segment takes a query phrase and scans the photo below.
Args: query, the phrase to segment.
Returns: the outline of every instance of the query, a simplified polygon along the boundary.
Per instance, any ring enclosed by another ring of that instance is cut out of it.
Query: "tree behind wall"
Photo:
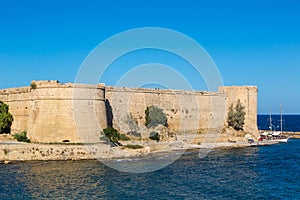
[[[243,127],[245,119],[245,108],[240,101],[240,99],[238,99],[236,104],[234,108],[233,109],[233,104],[230,105],[228,115],[227,121],[229,126],[233,127],[236,130],[243,130]]]
[[[9,112],[9,106],[1,101],[0,102],[0,134],[5,133],[10,133],[11,129],[11,126],[13,121],[13,117]]]

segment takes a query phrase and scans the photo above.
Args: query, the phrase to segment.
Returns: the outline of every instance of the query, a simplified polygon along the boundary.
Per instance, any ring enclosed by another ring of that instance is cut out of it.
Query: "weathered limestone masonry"
[[[189,91],[171,90],[147,89],[140,88],[136,89],[128,88],[124,88],[106,87],[106,97],[107,101],[112,108],[113,118],[113,125],[120,129],[126,130],[126,123],[127,115],[131,116],[140,125],[145,124],[145,109],[149,106],[154,105],[162,109],[167,114],[169,129],[173,132],[197,132],[201,130],[209,128],[222,129],[224,125],[226,100],[226,96],[222,93],[194,92]]]
[[[91,134],[100,136],[100,130],[96,133],[97,128],[93,127],[94,128],[91,132],[91,127],[86,122],[92,122],[96,120],[100,126],[105,127],[107,123],[106,118],[104,92],[104,85],[85,85],[66,83],[68,84],[61,84],[57,81],[33,81],[36,86],[36,90],[29,87],[1,90],[0,93],[0,99],[9,105],[10,111],[14,118],[12,126],[12,134],[26,130],[29,138],[34,142],[61,142],[65,140],[72,142],[81,142],[82,140],[79,133],[85,132],[86,135]],[[80,120],[84,121],[82,124]]]
[[[147,106],[155,105],[163,109],[167,116],[170,130],[174,132],[202,132],[202,130],[209,129],[220,131],[226,124],[228,109],[230,105],[240,99],[246,109],[245,131],[254,135],[258,133],[256,122],[257,114],[257,88],[253,86],[240,86],[220,87],[218,92],[197,92],[174,90],[142,89],[106,87],[102,84],[94,85],[74,84],[70,83],[62,84],[57,81],[33,81],[36,85],[36,89],[28,87],[0,90],[0,99],[9,105],[11,114],[12,112],[14,119],[12,127],[12,134],[26,130],[31,141],[38,142],[61,142],[65,140],[72,142],[95,142],[99,141],[101,130],[111,123],[115,127],[122,130],[129,130],[128,123],[129,118],[141,125],[145,124],[145,110]]]
[[[140,125],[145,124],[145,110],[147,106],[155,105],[163,109],[167,116],[170,131],[177,132],[204,132],[210,129],[214,131],[221,131],[226,126],[228,109],[231,104],[235,104],[239,98],[245,107],[246,114],[245,119],[244,131],[256,136],[258,132],[257,125],[257,87],[253,86],[225,86],[223,87],[219,87],[219,92],[197,92],[174,90],[145,89],[141,88],[136,89],[130,88],[126,88],[106,87],[106,97],[107,103],[112,110],[112,124],[116,127],[123,130],[129,130],[130,128],[125,126],[128,120],[128,115],[136,121]]]
[[[14,120],[11,129],[11,133],[20,132],[28,129],[28,124],[29,116],[32,110],[32,98],[31,91],[30,87],[24,87],[22,88],[16,88],[0,90],[0,100],[8,104],[9,106],[9,112],[13,114]]]
[[[244,131],[259,136],[258,132],[257,121],[257,100],[258,90],[256,86],[224,86],[219,88],[219,92],[221,93],[225,93],[226,97],[226,113],[228,113],[228,109],[232,103],[234,106],[238,98],[241,102],[245,107],[245,110],[246,114],[245,118]]]

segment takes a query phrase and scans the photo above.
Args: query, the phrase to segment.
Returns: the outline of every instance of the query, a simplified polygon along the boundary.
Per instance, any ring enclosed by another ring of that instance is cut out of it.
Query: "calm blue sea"
[[[293,131],[300,132],[300,115],[283,115],[283,126],[282,126],[284,131]],[[268,115],[258,115],[258,128],[261,130],[269,130],[270,118],[270,116]],[[280,130],[280,115],[272,115],[272,119],[273,129]]]
[[[287,143],[269,146],[251,147],[246,148],[214,150],[208,154],[205,158],[199,159],[197,151],[186,152],[183,156],[172,164],[158,171],[141,174],[123,173],[107,167],[98,161],[50,161],[28,162],[0,165],[0,200],[13,199],[300,199],[300,140],[292,139]],[[127,165],[135,161],[121,161]],[[291,123],[288,117],[285,117],[287,123]],[[299,124],[294,126],[299,127]]]

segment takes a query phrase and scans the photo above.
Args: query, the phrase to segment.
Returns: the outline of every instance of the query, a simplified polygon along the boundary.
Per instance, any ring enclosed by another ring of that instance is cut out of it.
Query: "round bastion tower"
[[[105,88],[104,84],[93,85],[81,84],[74,84],[70,83],[62,84],[57,81],[33,81],[34,89],[31,90],[31,95],[32,103],[29,115],[27,134],[31,141],[36,142],[41,142],[45,143],[52,142],[79,142],[84,143],[99,142],[102,128],[106,128],[107,124],[105,104]]]

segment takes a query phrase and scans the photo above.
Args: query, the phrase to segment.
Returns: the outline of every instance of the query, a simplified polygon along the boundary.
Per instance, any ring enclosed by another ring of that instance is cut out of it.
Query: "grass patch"
[[[144,147],[142,145],[132,144],[127,144],[129,145],[124,145],[125,148],[136,149],[140,149]]]
[[[32,142],[33,144],[37,144],[52,145],[85,145],[85,143],[81,143],[77,142],[79,143],[73,142],[75,143],[69,142],[71,143],[57,142]]]
[[[104,135],[105,136],[101,136],[100,139],[101,140],[106,141],[110,141],[108,137]]]
[[[119,140],[126,141],[130,140],[130,139],[127,135],[123,134],[120,134],[120,136]]]
[[[49,142],[51,143],[47,143],[45,144],[56,145],[84,145],[84,143],[76,143],[68,142],[70,143],[60,142]]]

